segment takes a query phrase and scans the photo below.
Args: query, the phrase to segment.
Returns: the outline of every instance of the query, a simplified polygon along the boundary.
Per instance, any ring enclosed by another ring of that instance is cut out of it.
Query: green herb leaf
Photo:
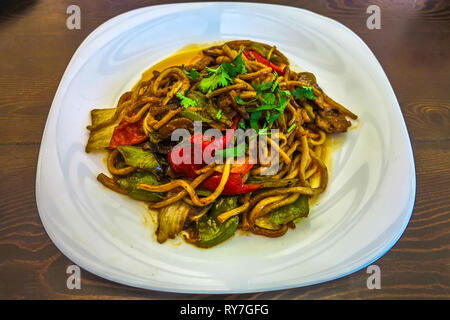
[[[216,89],[216,88],[220,86],[224,87],[233,82],[233,80],[230,76],[224,69],[223,64],[216,69],[213,69],[206,67],[207,72],[208,71],[209,75],[201,80],[198,87],[203,93],[209,93]]]
[[[254,108],[245,109],[249,112],[254,112],[266,110],[275,110],[277,109],[277,105],[273,104],[267,104]]]
[[[181,105],[185,108],[189,108],[187,107],[193,106],[193,107],[197,106],[197,102],[196,101],[192,99],[187,97],[180,93],[177,93],[176,95],[181,101]]]
[[[268,116],[266,116],[266,121],[269,127],[276,119],[277,119],[280,114],[281,113],[275,113],[271,115],[270,114],[268,111]]]
[[[236,104],[237,103],[241,105],[247,105],[251,103],[256,101],[259,98],[257,97],[253,99],[248,101],[245,101],[238,95],[236,96],[235,97]]]
[[[219,110],[215,116],[216,119],[220,120],[222,116],[222,109],[219,109]]]
[[[265,92],[261,94],[261,101],[265,104],[271,105],[275,105],[277,100],[276,97],[275,93],[269,92]]]
[[[278,73],[276,72],[274,72],[274,77],[275,77],[273,81],[272,80],[271,92],[276,92],[279,88],[279,84],[277,80],[278,78]]]
[[[277,80],[279,75],[274,71],[274,80],[271,82],[264,82],[260,84],[253,84],[253,86],[257,92],[256,98],[250,101],[244,102],[240,97],[236,96],[235,101],[241,104],[248,104],[255,101],[260,97],[262,104],[254,108],[245,109],[247,112],[251,113],[250,118],[250,124],[252,128],[256,130],[261,135],[263,131],[258,128],[258,123],[263,111],[266,111],[265,116],[266,123],[264,124],[263,129],[267,130],[278,117],[282,118],[285,109],[289,102],[291,95],[290,90],[280,90],[280,86]]]
[[[242,52],[241,50],[234,60],[230,63],[225,62],[220,65],[217,69],[213,69],[206,67],[206,69],[208,72],[208,77],[203,78],[200,82],[198,88],[204,93],[210,93],[218,87],[224,87],[232,83],[233,83],[233,78],[240,74],[245,74],[246,72],[245,64],[242,58]]]
[[[296,100],[297,99],[306,98],[306,99],[313,100],[317,98],[318,97],[314,96],[314,91],[312,87],[302,86],[301,87],[297,87],[293,94]]]
[[[291,94],[290,93],[288,90],[284,90],[279,92],[279,98],[278,107],[277,109],[282,119],[283,115],[284,110],[288,104],[290,99]]]
[[[259,120],[262,114],[262,111],[254,111],[256,112],[252,112],[250,116],[250,124],[251,128],[255,130],[258,134],[259,130]]]
[[[200,78],[200,73],[194,68],[193,67],[190,71],[186,71],[184,67],[184,65],[182,65],[182,70],[191,80],[195,80]]]
[[[236,73],[234,76],[234,77],[240,74],[246,74],[246,69],[244,60],[242,58],[242,50],[240,50],[240,51],[237,56],[236,56],[232,62],[235,68],[234,70]]]
[[[252,84],[253,88],[258,92],[261,92],[270,89],[272,86],[272,82],[262,82],[261,84],[257,84],[257,83]]]

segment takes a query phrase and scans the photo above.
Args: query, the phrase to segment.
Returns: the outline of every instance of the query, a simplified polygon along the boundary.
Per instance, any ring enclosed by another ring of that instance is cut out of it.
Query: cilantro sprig
[[[178,92],[176,95],[180,100],[180,104],[185,108],[192,107],[190,106],[195,107],[197,106],[197,102],[194,100],[185,96],[182,94]]]
[[[244,102],[240,96],[236,96],[235,99],[236,103],[243,105],[247,105],[258,100],[261,100],[262,104],[256,106],[256,107],[246,109],[250,114],[250,126],[259,134],[264,133],[277,118],[282,117],[285,109],[291,97],[289,90],[281,90],[278,80],[278,74],[274,71],[274,80],[269,82],[263,82],[260,84],[252,84],[257,93],[254,99]],[[259,121],[264,111],[265,111],[265,123],[263,124],[263,128],[259,128]]]
[[[311,100],[313,100],[317,98],[314,94],[314,91],[312,87],[304,86],[300,86],[302,87],[297,87],[295,91],[293,91],[293,95],[295,99],[300,99],[304,97],[305,98]]]
[[[182,71],[192,80],[196,80],[200,78],[200,74],[195,68],[191,68],[191,70],[189,71],[185,70],[185,68],[183,64],[182,67]]]
[[[207,67],[208,76],[202,79],[197,87],[204,93],[210,93],[219,87],[224,87],[232,83],[233,83],[235,77],[236,77],[240,74],[245,74],[246,72],[245,62],[242,58],[242,52],[241,50],[231,63],[226,62],[221,64],[218,68],[214,69]]]

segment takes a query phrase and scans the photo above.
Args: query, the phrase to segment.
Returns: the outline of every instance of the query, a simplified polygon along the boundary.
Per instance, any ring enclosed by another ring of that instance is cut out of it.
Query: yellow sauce
[[[160,72],[170,67],[183,65],[188,65],[194,63],[200,59],[201,59],[203,55],[202,50],[209,47],[225,42],[223,41],[214,41],[216,42],[211,42],[199,44],[190,44],[182,47],[175,52],[171,55],[152,66],[148,69],[142,74],[141,81],[149,80],[152,76],[152,71],[158,71]]]
[[[157,63],[145,71],[142,75],[141,81],[149,80],[152,76],[152,71],[158,71],[160,72],[168,68],[173,66],[188,65],[193,63],[198,60],[202,57],[202,51],[197,48],[192,48],[190,49],[180,50],[175,53],[167,58]]]

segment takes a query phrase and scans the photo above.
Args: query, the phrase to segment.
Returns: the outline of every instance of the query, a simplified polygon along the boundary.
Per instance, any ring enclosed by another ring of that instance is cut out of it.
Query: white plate
[[[401,236],[410,218],[415,196],[415,170],[409,138],[397,100],[383,70],[369,48],[350,30],[333,20],[307,11],[285,6],[239,3],[198,3],[155,6],[138,9],[113,18],[93,31],[75,53],[60,83],[49,114],[40,150],[36,186],[36,197],[41,219],[50,238],[67,257],[84,269],[104,278],[132,286],[173,292],[220,293],[264,291],[310,285],[338,278],[359,270],[382,256]],[[360,116],[360,127],[346,134],[341,148],[334,153],[329,187],[311,211],[310,217],[280,239],[270,239],[259,236],[238,236],[211,250],[198,249],[177,240],[161,245],[155,241],[152,224],[143,224],[147,211],[143,204],[112,192],[101,186],[95,179],[97,174],[106,170],[101,155],[85,154],[84,149],[88,134],[85,128],[90,121],[89,111],[94,108],[114,106],[122,92],[129,90],[145,69],[185,45],[224,39],[249,39],[274,44],[291,59],[292,63],[314,73],[319,83],[329,95]]]

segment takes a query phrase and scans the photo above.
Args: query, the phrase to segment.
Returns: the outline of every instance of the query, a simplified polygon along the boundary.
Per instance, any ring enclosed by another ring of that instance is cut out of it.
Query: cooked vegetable
[[[298,199],[293,203],[289,205],[284,206],[275,210],[271,213],[262,217],[258,218],[255,223],[259,227],[272,230],[278,230],[283,225],[296,220],[300,218],[307,217],[309,213],[308,195],[300,195]]]
[[[137,189],[137,185],[143,183],[151,185],[157,185],[161,184],[156,178],[153,174],[146,172],[134,172],[127,176],[117,179],[116,184],[121,188],[127,191],[127,194],[132,198],[137,200],[146,201],[156,202],[160,201],[164,198],[164,194],[151,192],[145,190]]]
[[[266,112],[265,122],[262,129],[269,128],[278,117],[282,118],[285,110],[289,102],[291,95],[288,90],[281,90],[278,80],[278,74],[274,73],[274,80],[270,82],[263,82],[260,84],[252,84],[256,91],[256,98],[246,102],[241,99],[238,95],[235,99],[235,101],[240,104],[247,105],[260,99],[261,104],[253,108],[247,108],[246,111],[251,113],[250,120],[250,126],[259,133],[260,131],[259,122],[263,112]]]
[[[97,180],[101,183],[106,187],[118,193],[124,194],[126,195],[128,194],[127,190],[124,189],[117,185],[115,181],[102,173],[101,173],[97,176]]]
[[[263,184],[244,184],[241,174],[235,173],[230,173],[230,174],[222,192],[222,194],[227,195],[233,195],[249,193],[255,191],[260,188]],[[222,173],[215,173],[202,182],[201,186],[207,190],[214,191],[219,185],[222,178]]]
[[[91,111],[91,123],[92,123],[90,127],[99,129],[91,129],[89,139],[86,146],[85,151],[89,153],[89,152],[97,150],[102,150],[106,148],[110,145],[111,138],[115,129],[115,128],[120,121],[120,118],[116,121],[110,122],[113,118],[116,112],[115,108],[110,109],[95,109]]]
[[[204,93],[210,93],[214,90],[219,87],[224,87],[232,83],[233,83],[233,78],[240,74],[246,74],[246,69],[245,64],[242,58],[242,52],[239,52],[235,59],[230,63],[226,62],[222,64],[217,68],[213,69],[206,67],[206,69],[208,72],[208,77],[203,78],[199,84],[199,89]]]
[[[182,229],[192,207],[186,204],[182,201],[178,201],[161,209],[158,218],[159,224],[156,232],[157,238],[158,243],[164,243],[167,239],[171,239],[175,238]]]
[[[272,63],[263,57],[255,51],[247,50],[245,52],[244,50],[244,55],[249,59],[251,59],[253,57],[255,60],[272,69],[272,71],[276,72],[281,75],[284,75],[284,70],[278,66]]]
[[[314,91],[312,87],[302,86],[301,87],[297,87],[293,93],[293,97],[294,95],[295,99],[300,99],[304,97],[304,98],[312,100],[316,99],[316,96],[314,95]]]
[[[199,113],[188,108],[181,111],[180,112],[180,116],[185,117],[193,121],[211,122],[213,121],[208,117],[206,117]]]
[[[113,133],[109,146],[110,149],[114,149],[119,146],[130,145],[134,145],[142,142],[148,139],[147,135],[145,133],[142,128],[142,120],[134,123],[129,123],[123,119],[116,128],[115,126]]]
[[[278,50],[273,50],[271,55],[270,58],[267,58],[268,54],[269,56],[270,49],[265,48],[262,44],[252,42],[247,46],[250,48],[255,51],[256,51],[261,55],[269,60],[269,61],[277,63],[281,63],[288,64],[288,60],[283,56],[273,51],[277,51]]]
[[[222,242],[233,236],[238,226],[239,221],[239,217],[233,217],[221,224],[216,218],[222,213],[231,210],[237,206],[237,199],[234,197],[222,197],[216,201],[209,213],[199,220],[194,229],[194,236],[189,241],[194,243],[197,246],[205,248],[209,248]]]
[[[145,150],[140,147],[134,146],[119,146],[117,149],[122,155],[126,164],[130,166],[145,170],[152,171],[160,169],[159,163],[154,155],[151,151]]]
[[[206,99],[205,95],[200,92],[196,91],[192,91],[186,96],[194,101],[195,101],[197,107],[200,108],[204,108],[204,107],[206,104]]]
[[[191,70],[190,71],[186,71],[183,64],[182,69],[182,70],[191,80],[195,80],[200,78],[200,74],[195,68],[191,68]]]

